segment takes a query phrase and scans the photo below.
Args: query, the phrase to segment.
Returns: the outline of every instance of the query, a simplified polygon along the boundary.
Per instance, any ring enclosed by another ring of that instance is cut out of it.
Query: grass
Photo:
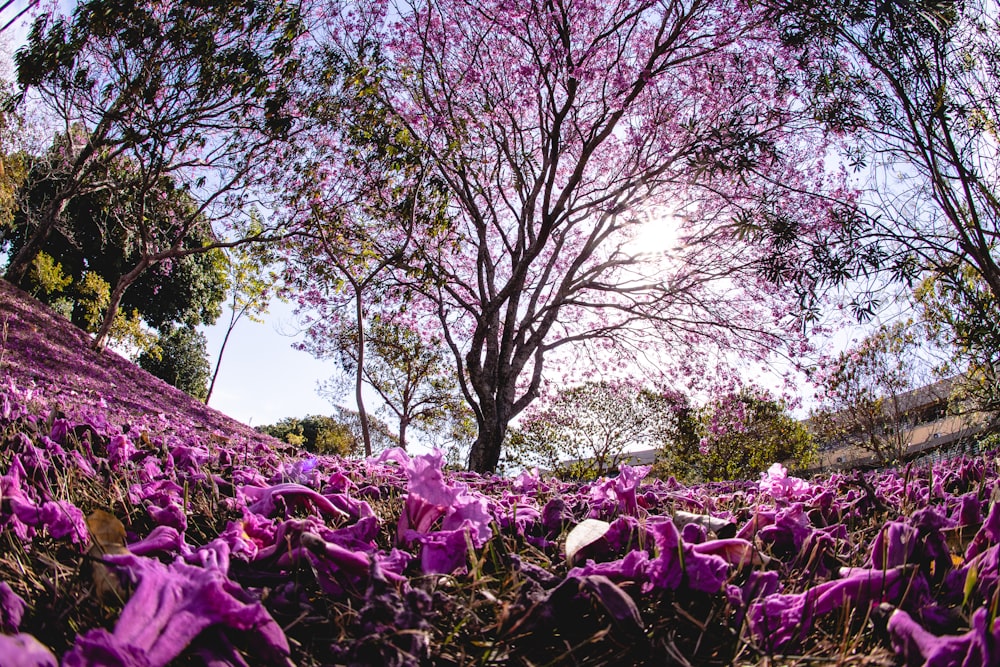
[[[250,599],[259,601],[286,634],[292,663],[306,667],[335,664],[410,665],[611,665],[634,664],[804,666],[811,665],[901,666],[891,644],[884,605],[846,605],[816,619],[803,640],[772,651],[749,630],[739,592],[762,568],[777,573],[785,594],[800,593],[834,577],[841,567],[865,568],[872,544],[885,524],[927,506],[942,507],[960,494],[974,494],[987,508],[999,491],[996,456],[991,454],[935,472],[905,469],[898,493],[876,474],[821,480],[836,495],[833,503],[810,505],[800,519],[811,529],[832,527],[829,539],[811,537],[802,545],[750,535],[769,565],[730,568],[726,584],[734,588],[706,594],[686,585],[670,590],[644,587],[640,580],[572,577],[562,548],[569,528],[592,515],[612,522],[618,513],[589,499],[589,486],[548,484],[533,494],[516,494],[510,482],[466,477],[470,493],[483,493],[499,506],[515,497],[539,510],[554,498],[564,499],[568,514],[561,529],[550,535],[536,520],[521,531],[505,523],[512,509],[495,510],[491,536],[480,548],[466,544],[466,568],[446,575],[424,572],[416,548],[400,542],[396,527],[405,510],[406,480],[399,468],[321,457],[316,478],[306,484],[332,497],[340,494],[323,487],[335,472],[349,480],[344,496],[365,501],[378,522],[369,551],[385,556],[407,548],[415,555],[395,579],[379,571],[352,578],[335,571],[332,582],[343,589],[333,594],[316,561],[286,559],[300,538],[290,537],[265,559],[233,554],[226,576]],[[35,393],[24,401],[26,414],[0,420],[0,474],[23,463],[36,501],[64,500],[85,514],[102,508],[121,520],[132,544],[160,526],[154,511],[178,503],[187,524],[182,536],[191,550],[201,549],[240,526],[252,539],[244,490],[284,481],[284,465],[306,456],[204,407],[112,354],[99,355],[89,350],[87,337],[32,300],[0,281],[0,305],[5,313],[0,348],[0,379]],[[112,632],[132,594],[126,585],[122,599],[96,595],[95,557],[84,544],[54,538],[44,528],[23,540],[14,534],[10,499],[0,504],[0,520],[9,524],[0,537],[0,579],[28,604],[18,631],[35,636],[59,657],[72,649],[81,635],[100,627]],[[680,510],[699,513],[709,504],[713,514],[745,527],[764,506],[752,482],[677,491],[650,484],[639,489],[643,498],[632,545],[597,558],[612,563],[632,548],[655,555],[643,525]],[[998,589],[973,588],[959,604],[945,600],[944,586],[931,570],[932,591],[955,618],[945,633],[964,633],[974,610],[994,603]],[[320,525],[309,503],[285,507],[286,515],[266,518],[274,524],[299,521],[313,531],[350,531],[360,519],[326,517]],[[201,665],[214,635],[204,633],[171,660],[172,665]],[[109,458],[112,434],[124,432],[139,449],[130,462],[112,465]],[[957,568],[976,529],[968,527],[946,533]],[[227,632],[248,663],[255,663],[245,636]],[[167,501],[149,492],[158,481],[178,485]],[[933,489],[936,478],[949,496],[921,501],[918,491]],[[72,426],[54,447],[49,436],[60,422]],[[959,465],[984,471],[980,479],[959,475]],[[156,555],[169,563],[178,553]]]

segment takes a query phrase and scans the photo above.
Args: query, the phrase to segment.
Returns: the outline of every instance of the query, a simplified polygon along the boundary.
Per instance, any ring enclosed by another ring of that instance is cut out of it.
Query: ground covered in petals
[[[998,556],[1000,552],[1000,460],[995,452],[928,466],[798,481],[776,465],[759,480],[692,487],[647,478],[647,469],[623,466],[618,476],[588,484],[567,484],[526,473],[512,480],[445,471],[438,453],[410,457],[398,449],[366,462],[320,457],[289,449],[182,396],[116,357],[88,352],[84,336],[3,283],[0,293],[0,325],[6,325],[0,356],[0,650],[5,665],[141,665],[694,664],[779,664],[980,665],[1000,663]]]

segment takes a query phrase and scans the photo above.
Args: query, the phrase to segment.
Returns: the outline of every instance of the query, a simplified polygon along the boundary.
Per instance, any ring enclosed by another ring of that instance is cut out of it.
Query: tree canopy
[[[997,150],[997,124],[1000,117],[1000,17],[992,0],[972,0],[960,3],[919,0],[878,3],[767,0],[768,5],[810,93],[807,99],[813,114],[844,139],[843,162],[857,173],[859,186],[853,199],[854,213],[844,218],[844,225],[818,239],[790,231],[786,246],[811,245],[808,262],[775,254],[771,273],[800,285],[807,300],[817,296],[816,286],[847,285],[859,313],[871,316],[886,299],[887,283],[894,281],[908,287],[928,273],[953,276],[957,285],[964,270],[974,271],[997,299],[1000,295],[997,240],[1000,227],[1000,154]]]
[[[715,398],[702,407],[683,413],[681,425],[675,436],[665,440],[658,455],[654,471],[661,476],[670,475],[689,482],[743,479],[756,479],[776,462],[788,462],[793,469],[809,465],[816,450],[812,436],[804,425],[789,414],[785,404],[760,388],[744,387],[739,391]]]
[[[509,422],[539,396],[546,371],[560,354],[569,359],[582,346],[600,360],[622,355],[639,361],[655,345],[674,347],[673,372],[690,377],[711,375],[698,366],[715,358],[701,348],[732,347],[755,359],[794,335],[791,319],[758,284],[757,250],[743,243],[734,218],[793,208],[805,227],[829,224],[833,209],[799,193],[829,187],[821,166],[824,137],[789,136],[792,127],[806,132],[793,92],[779,73],[785,64],[778,37],[764,14],[740,2],[717,0],[597,3],[477,3],[449,0],[432,4],[398,2],[327,6],[324,41],[333,70],[320,84],[360,93],[337,98],[344,112],[323,128],[314,145],[341,147],[307,183],[309,196],[324,207],[368,191],[371,171],[357,172],[358,139],[366,139],[384,155],[412,155],[414,167],[382,181],[390,193],[409,193],[406,201],[431,203],[425,184],[446,201],[444,226],[433,216],[395,216],[403,224],[390,233],[379,216],[338,217],[336,229],[361,229],[355,237],[405,238],[405,251],[378,256],[391,259],[390,281],[402,289],[384,291],[385,307],[399,311],[403,302],[417,329],[439,331],[451,350],[461,391],[475,414],[479,434],[471,449],[469,466],[481,472],[496,468]],[[646,222],[672,227],[684,246],[654,258],[629,243]],[[321,301],[329,297],[317,291],[305,298]]]
[[[122,191],[120,223],[128,230],[137,257],[112,287],[106,315],[94,343],[102,347],[126,290],[148,269],[185,256],[247,240],[230,238],[231,222],[246,214],[245,205],[269,174],[267,167],[293,129],[292,113],[288,106],[299,60],[296,45],[303,31],[302,18],[296,3],[251,3],[236,0],[208,3],[186,1],[125,3],[92,0],[79,3],[70,17],[46,12],[37,18],[25,46],[15,54],[22,95],[34,97],[59,124],[63,143],[43,165],[53,185],[46,198],[28,211],[29,233],[7,267],[6,278],[19,282],[48,237],[57,229],[71,230],[74,221],[64,214],[73,198],[92,190]],[[151,217],[149,212],[172,186],[188,198],[164,217]],[[196,227],[211,232],[199,246],[186,244]],[[127,170],[110,169],[121,160],[128,164]]]
[[[686,399],[673,393],[658,391],[629,382],[596,381],[559,391],[552,399],[535,403],[509,434],[504,459],[505,464],[524,468],[536,467],[575,479],[593,479],[617,470],[619,464],[627,459],[629,448],[652,449],[678,433],[687,403]]]

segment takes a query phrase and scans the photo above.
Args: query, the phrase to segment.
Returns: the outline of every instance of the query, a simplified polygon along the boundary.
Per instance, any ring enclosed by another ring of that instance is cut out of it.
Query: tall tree
[[[824,365],[817,380],[822,391],[821,408],[812,418],[819,438],[825,441],[855,445],[870,452],[883,464],[902,461],[909,445],[909,432],[921,418],[927,402],[946,403],[951,384],[932,384],[931,369],[921,353],[923,341],[918,327],[911,322],[898,322],[879,328],[855,346]],[[928,392],[929,396],[917,396],[916,391]]]
[[[925,271],[959,281],[966,267],[980,277],[996,299],[1000,297],[1000,268],[997,251],[1000,228],[1000,153],[996,149],[1000,119],[1000,17],[996,0],[856,2],[852,0],[766,0],[775,21],[793,52],[812,92],[809,103],[814,114],[846,139],[844,162],[857,170],[863,186],[855,213],[839,234],[826,236],[812,245],[814,262],[808,265],[774,255],[774,273],[788,278],[805,277],[803,298],[813,298],[816,285],[864,279],[850,286],[862,292],[859,302],[875,305],[883,297],[887,280],[900,280],[908,287]],[[805,235],[801,241],[817,241]]]
[[[619,463],[627,459],[629,446],[640,446],[650,449],[662,442],[679,427],[678,407],[687,402],[684,398],[625,381],[594,381],[560,391],[550,400],[533,404],[516,427],[511,428],[505,459],[514,465],[522,467],[537,466],[578,479],[594,479],[616,469]]]
[[[699,345],[734,346],[757,358],[789,335],[775,331],[769,291],[751,287],[756,251],[742,245],[732,220],[769,192],[772,207],[794,209],[805,225],[829,222],[829,210],[811,205],[795,193],[821,184],[823,138],[786,140],[798,109],[786,80],[775,74],[786,64],[771,26],[752,4],[726,0],[623,0],[607,3],[442,0],[438,2],[408,1],[329,6],[329,48],[400,131],[379,137],[388,152],[414,150],[447,195],[448,227],[414,235],[415,250],[396,256],[394,278],[407,287],[415,317],[435,318],[456,361],[456,376],[477,420],[478,436],[470,451],[469,467],[480,472],[496,468],[509,422],[537,397],[545,369],[560,348],[587,344],[640,357],[652,342],[670,344],[680,359],[675,366],[696,375]],[[657,266],[630,242],[637,229],[648,220],[671,226],[690,243]]]
[[[397,439],[400,447],[406,449],[408,429],[412,426],[431,433],[449,425],[449,419],[461,409],[463,402],[441,341],[422,338],[418,332],[380,317],[373,317],[365,328],[365,337],[368,342],[368,354],[362,364],[354,325],[346,327],[333,343],[339,353],[341,364],[348,375],[355,377],[360,373],[366,384],[377,393],[383,404],[383,411],[390,413],[398,425]],[[335,396],[341,383],[335,380],[326,385]]]
[[[293,125],[288,101],[299,61],[296,45],[303,30],[298,3],[250,3],[234,0],[212,3],[150,0],[137,3],[91,0],[77,5],[71,18],[46,14],[37,19],[25,47],[16,54],[19,84],[48,108],[62,126],[64,149],[50,165],[56,187],[43,204],[29,214],[34,230],[7,266],[7,278],[18,281],[53,230],[73,223],[63,215],[73,197],[95,188],[123,189],[129,193],[123,221],[131,230],[139,260],[113,286],[106,319],[94,342],[102,346],[126,288],[149,268],[172,259],[241,241],[227,238],[224,223],[240,213]],[[152,225],[147,210],[172,187],[180,188],[189,198],[189,205],[176,208],[164,224]],[[185,246],[192,229],[206,223],[215,235],[206,246]],[[103,166],[124,158],[130,165],[125,181],[112,179]]]
[[[366,455],[372,451],[364,393],[367,339],[366,330],[384,305],[395,311],[391,318],[404,310],[407,298],[392,275],[415,250],[414,235],[439,229],[443,215],[439,187],[427,173],[419,148],[406,136],[405,129],[375,100],[363,70],[327,52],[318,58],[321,85],[303,102],[316,122],[319,131],[305,134],[299,144],[302,149],[288,186],[290,216],[302,238],[287,246],[285,275],[286,293],[295,296],[308,338],[304,347],[319,357],[342,355],[345,330],[350,327],[353,346],[354,392]],[[331,79],[340,81],[340,86],[328,86]]]
[[[270,263],[274,261],[274,255],[268,247],[258,244],[233,247],[226,253],[226,264],[228,283],[228,291],[227,304],[230,315],[226,330],[218,352],[205,399],[206,404],[210,401],[221,367],[223,356],[233,331],[238,323],[245,318],[256,323],[263,323],[262,316],[267,313],[274,286],[274,280],[265,273]],[[253,228],[242,234],[246,236],[254,236],[264,231],[258,222],[251,221]]]

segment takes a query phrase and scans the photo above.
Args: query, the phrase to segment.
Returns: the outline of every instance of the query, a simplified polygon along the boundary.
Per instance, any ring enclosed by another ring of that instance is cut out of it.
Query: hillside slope
[[[110,350],[100,353],[91,348],[89,336],[45,305],[6,281],[0,279],[0,380],[10,377],[23,390],[33,388],[50,403],[50,407],[73,417],[94,414],[97,410],[115,425],[133,424],[144,417],[186,424],[232,439],[268,443],[274,446],[283,444],[205,405]]]

